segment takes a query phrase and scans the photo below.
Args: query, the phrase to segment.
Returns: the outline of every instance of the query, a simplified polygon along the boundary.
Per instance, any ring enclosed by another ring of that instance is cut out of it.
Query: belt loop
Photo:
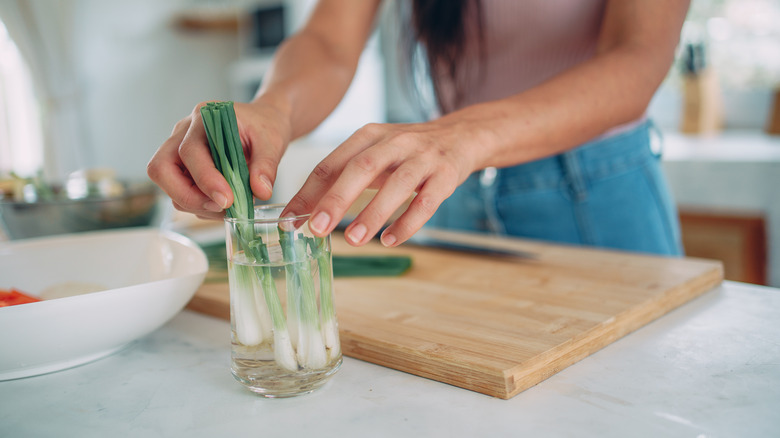
[[[567,151],[560,155],[561,164],[563,168],[565,178],[574,201],[580,202],[585,200],[587,196],[587,189],[577,156],[575,151]]]
[[[506,234],[505,227],[501,219],[497,209],[497,195],[498,185],[497,181],[500,175],[500,171],[494,167],[488,167],[479,172],[479,184],[482,195],[486,217],[486,224],[490,232],[497,234]]]
[[[649,147],[651,152],[656,158],[660,158],[663,154],[664,146],[664,137],[663,132],[658,126],[652,119],[648,119],[647,123],[648,135]]]

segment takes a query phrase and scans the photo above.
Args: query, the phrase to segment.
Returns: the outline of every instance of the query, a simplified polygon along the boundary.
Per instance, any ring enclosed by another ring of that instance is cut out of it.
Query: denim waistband
[[[659,153],[653,151],[650,142],[650,132],[652,128],[652,122],[648,120],[633,129],[611,136],[591,141],[564,153],[539,160],[498,170],[494,184],[497,191],[512,190],[555,188],[560,186],[562,180],[575,167],[580,178],[586,180],[603,178],[613,174],[621,173],[640,166],[648,160],[657,159]]]

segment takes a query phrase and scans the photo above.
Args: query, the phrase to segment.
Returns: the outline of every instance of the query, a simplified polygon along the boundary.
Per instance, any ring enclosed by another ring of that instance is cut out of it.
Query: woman
[[[647,105],[669,69],[688,5],[686,0],[526,0],[491,0],[425,1],[413,1],[411,19],[415,38],[425,47],[441,117],[417,124],[370,124],[358,130],[320,163],[288,205],[287,214],[311,213],[310,227],[317,236],[332,232],[356,198],[368,187],[379,188],[376,196],[345,230],[345,237],[352,245],[365,245],[412,194],[417,193],[405,212],[382,232],[381,241],[386,247],[399,245],[430,220],[433,225],[472,230],[489,230],[527,237],[673,255],[680,253],[676,216],[649,141],[649,123],[644,119]],[[305,26],[278,49],[272,68],[253,102],[236,105],[239,128],[249,161],[252,191],[260,199],[270,199],[278,163],[290,140],[311,131],[334,109],[349,85],[379,9],[381,0],[320,0]],[[179,122],[149,164],[148,175],[168,193],[177,209],[217,219],[233,199],[228,184],[213,167],[197,106],[190,116]]]

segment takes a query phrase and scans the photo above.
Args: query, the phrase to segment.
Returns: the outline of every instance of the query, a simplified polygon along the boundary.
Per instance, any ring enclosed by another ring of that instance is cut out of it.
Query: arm
[[[507,166],[534,160],[562,152],[589,140],[613,127],[639,118],[645,111],[654,94],[666,75],[674,58],[674,52],[688,7],[689,0],[635,1],[613,0],[608,2],[595,57],[526,92],[498,101],[465,109],[459,114],[452,114],[453,118],[480,119],[491,149],[473,157],[477,162],[477,168]],[[495,133],[501,133],[501,138],[496,138]]]
[[[311,131],[333,111],[346,92],[355,73],[361,53],[373,29],[373,22],[381,0],[320,0],[306,25],[294,36],[283,43],[278,50],[274,62],[253,102],[263,104],[269,104],[277,108],[290,123],[292,137],[296,138]]]
[[[406,240],[430,218],[438,207],[472,172],[489,166],[504,167],[534,160],[562,152],[586,141],[614,126],[635,119],[641,115],[670,67],[688,4],[688,0],[609,0],[595,57],[532,89],[504,99],[468,107],[427,123],[406,125],[368,125],[357,132],[319,164],[297,195],[289,203],[288,210],[295,213],[312,212],[312,229],[320,235],[330,232],[364,189],[371,186],[380,187],[374,199],[346,230],[347,240],[354,245],[364,244],[379,230],[394,211],[416,191],[416,196],[408,208],[383,234],[382,241],[386,246],[394,246]]]
[[[270,199],[278,164],[290,140],[309,132],[330,114],[346,92],[354,74],[363,48],[372,30],[374,18],[381,0],[320,0],[302,29],[284,42],[275,55],[272,67],[264,79],[262,86],[251,103],[235,105],[242,143],[247,154],[252,191],[259,199]],[[147,169],[149,175],[171,198],[176,208],[202,217],[218,219],[223,216],[222,210],[232,205],[233,196],[228,184],[214,166],[208,147],[200,115],[201,102],[191,114],[176,125],[171,135],[152,158]]]

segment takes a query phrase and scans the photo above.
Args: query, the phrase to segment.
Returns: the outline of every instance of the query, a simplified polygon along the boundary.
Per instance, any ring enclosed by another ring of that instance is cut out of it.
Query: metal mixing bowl
[[[61,196],[50,200],[39,200],[35,202],[0,200],[0,222],[8,239],[20,239],[77,232],[129,227],[154,225],[158,218],[160,192],[152,182],[118,182],[122,189],[110,194],[100,194],[92,193],[80,199],[70,199]]]

